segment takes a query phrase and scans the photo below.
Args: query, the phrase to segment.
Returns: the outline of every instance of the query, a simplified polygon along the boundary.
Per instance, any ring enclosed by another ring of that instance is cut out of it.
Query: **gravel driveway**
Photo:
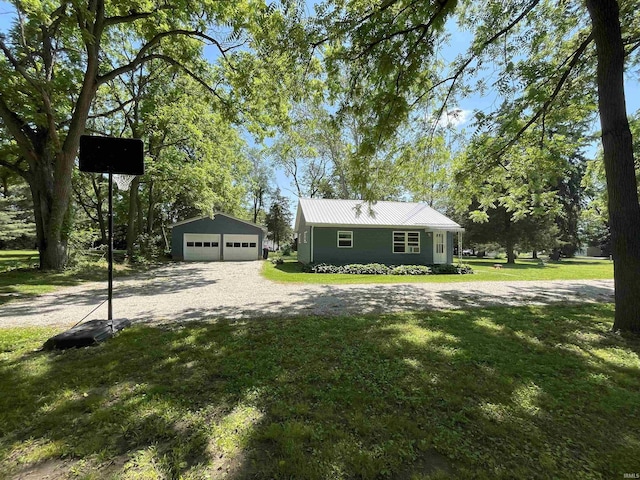
[[[479,307],[493,305],[549,304],[558,303],[613,301],[613,280],[439,283],[367,285],[329,285],[279,284],[264,279],[260,274],[262,261],[226,263],[173,263],[136,276],[114,280],[114,318],[127,317],[135,323],[146,322],[160,323],[210,319],[217,317],[240,318],[268,316],[319,315],[334,315],[389,312],[413,310]],[[106,299],[106,282],[88,283],[26,300],[13,302],[0,306],[0,327],[39,325],[72,326]],[[86,318],[91,319],[107,318],[106,303]]]

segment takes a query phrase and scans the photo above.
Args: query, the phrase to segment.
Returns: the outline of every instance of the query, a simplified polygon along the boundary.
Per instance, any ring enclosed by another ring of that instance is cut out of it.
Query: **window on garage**
[[[254,242],[251,242],[250,245],[251,248],[254,248],[258,245]]]
[[[233,243],[231,242],[226,242],[225,246],[228,248],[232,248],[233,247]]]
[[[219,245],[219,243],[217,242],[211,242],[211,247],[217,248]]]
[[[189,242],[188,240],[187,245],[187,247],[194,247],[194,242]]]
[[[234,242],[233,245],[234,248],[240,248],[241,244],[240,242]]]

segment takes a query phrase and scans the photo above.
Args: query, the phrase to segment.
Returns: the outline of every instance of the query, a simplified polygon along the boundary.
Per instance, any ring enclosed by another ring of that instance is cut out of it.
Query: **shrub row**
[[[339,266],[322,263],[318,264],[306,264],[302,266],[303,272],[310,273],[357,274],[398,275],[418,275],[441,274],[472,274],[474,273],[471,267],[466,265],[433,265],[429,266],[417,265],[411,265],[389,266],[377,263],[365,264],[352,264]]]

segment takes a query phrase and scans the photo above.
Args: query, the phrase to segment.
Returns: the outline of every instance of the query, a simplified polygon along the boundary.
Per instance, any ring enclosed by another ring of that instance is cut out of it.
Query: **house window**
[[[353,231],[337,231],[337,244],[338,248],[353,248]]]
[[[302,243],[307,243],[307,232],[305,232],[307,231],[303,232],[302,237]]]
[[[420,254],[420,232],[394,231],[393,234],[393,253],[405,253]]]

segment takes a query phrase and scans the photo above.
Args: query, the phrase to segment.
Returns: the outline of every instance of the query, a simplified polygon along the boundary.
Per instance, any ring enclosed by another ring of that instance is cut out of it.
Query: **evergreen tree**
[[[269,211],[266,215],[266,224],[268,231],[267,238],[271,239],[279,249],[282,243],[289,239],[292,232],[291,224],[293,219],[293,216],[290,210],[289,199],[282,195],[279,188],[274,193],[271,205]]]

